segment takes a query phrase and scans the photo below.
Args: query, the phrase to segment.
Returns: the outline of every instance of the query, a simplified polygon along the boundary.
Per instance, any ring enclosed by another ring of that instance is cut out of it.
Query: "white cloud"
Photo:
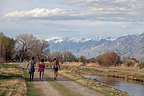
[[[74,5],[83,6],[85,6],[85,9],[74,10],[70,9],[63,9],[57,8],[53,9],[41,8],[37,8],[29,10],[23,10],[21,11],[19,10],[5,14],[5,16],[3,17],[10,19],[29,19],[48,20],[87,20],[102,21],[121,22],[143,22],[144,20],[144,18],[140,18],[144,16],[144,1],[140,0],[70,0],[68,1]]]
[[[58,8],[49,10],[50,9],[41,8],[43,9],[36,8],[36,9],[21,11],[17,11],[11,12],[5,15],[7,17],[23,17],[27,16],[36,17],[48,16],[52,16],[56,15],[61,12],[62,12],[62,10]]]
[[[59,16],[57,15],[61,16],[68,15],[67,13],[69,13],[73,11],[71,10],[66,10],[58,8],[52,9],[40,8],[36,8],[31,10],[17,11],[11,12],[6,14],[5,17],[40,17],[55,16]]]
[[[19,11],[17,10],[13,12],[10,12],[4,15],[6,16],[3,16],[7,19],[38,19],[43,20],[41,19],[48,20],[75,20],[84,19],[84,17],[82,16],[86,15],[85,13],[81,12],[79,14],[79,11],[75,11],[71,9],[63,9],[57,8],[53,9],[39,8],[34,8],[36,9],[29,10],[25,10]]]
[[[144,16],[144,0],[68,0],[68,2],[72,4],[74,6],[82,6],[86,8],[88,8],[86,9],[90,11],[88,12],[92,12],[95,13],[94,16],[99,16],[99,17],[104,19],[107,20],[118,21],[139,22],[143,22],[144,20],[143,18],[140,18]]]

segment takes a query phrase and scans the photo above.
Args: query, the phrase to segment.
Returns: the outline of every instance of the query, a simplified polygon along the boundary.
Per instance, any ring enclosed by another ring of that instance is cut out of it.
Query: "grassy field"
[[[25,80],[23,78],[23,71],[19,69],[16,65],[12,65],[4,64],[0,69],[0,96],[26,96],[27,89],[26,86]]]
[[[0,96],[36,96],[35,89],[33,87],[31,82],[29,82],[28,75],[28,73],[23,69],[17,65],[15,64],[3,64],[0,69]]]

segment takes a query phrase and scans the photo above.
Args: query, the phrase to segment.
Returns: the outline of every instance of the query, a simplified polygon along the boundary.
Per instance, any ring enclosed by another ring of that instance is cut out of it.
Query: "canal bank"
[[[62,73],[64,74],[68,77],[77,82],[82,84],[83,85],[96,90],[96,91],[100,91],[102,92],[104,91],[109,94],[106,96],[128,96],[126,95],[122,95],[120,94],[124,92],[125,94],[128,93],[132,96],[142,96],[144,89],[143,90],[144,78],[144,74],[139,72],[130,71],[116,70],[110,70],[110,68],[107,69],[109,69],[108,71],[105,67],[106,70],[105,71],[102,67],[100,68],[94,68],[82,66],[77,67],[75,66],[62,66],[62,69],[66,71]],[[104,78],[110,78],[117,79],[116,82],[112,82],[117,84],[121,86],[112,86],[104,82],[100,82],[103,80],[93,79],[86,78],[80,74],[83,74],[89,76],[96,76]],[[107,86],[109,87],[108,90],[110,89],[111,90],[111,91],[105,91],[105,89],[107,89],[105,86]],[[117,91],[111,89],[116,89]],[[101,89],[102,90],[97,90],[97,89]],[[136,92],[133,90],[137,90]],[[102,87],[103,85],[104,85],[104,87]],[[98,82],[100,83],[99,85]],[[118,82],[120,83],[115,83]],[[119,91],[120,91],[121,92],[117,92]],[[114,94],[116,95],[111,95]]]
[[[102,93],[100,94],[104,94],[104,96],[132,96],[127,93],[128,92],[121,91],[117,89],[112,87],[105,84],[104,83],[89,79],[85,78],[79,74],[75,73],[76,72],[72,72],[69,70],[65,70],[58,72],[63,76],[72,80],[86,87],[96,91],[97,92]]]
[[[128,93],[133,96],[143,96],[144,89],[144,85],[140,83],[131,81],[126,81],[128,80],[121,79],[110,77],[96,76],[84,75],[80,75],[83,76],[85,78],[92,80],[98,81],[103,83],[107,85],[122,91],[124,91]]]
[[[131,80],[139,82],[144,83],[144,72],[142,75],[141,72],[127,71],[120,70],[114,69],[116,70],[112,69],[112,71],[109,67],[108,69],[102,67],[98,68],[90,67],[81,66],[77,67],[73,66],[63,66],[63,69],[70,70],[71,72],[75,72],[79,74],[84,74],[89,75],[100,76],[109,77],[120,78],[128,80]]]

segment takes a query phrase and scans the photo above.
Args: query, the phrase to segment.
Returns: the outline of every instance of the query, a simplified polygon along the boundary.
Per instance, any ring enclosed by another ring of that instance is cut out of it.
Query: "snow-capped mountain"
[[[79,37],[81,38],[74,38],[76,37],[68,38],[53,37],[46,40],[49,42],[50,46],[51,53],[52,52],[57,51],[61,51],[61,52],[66,50],[67,51],[71,51],[73,53],[77,55],[81,55],[77,53],[79,53],[83,50],[87,49],[87,48],[91,49],[98,45],[112,42],[112,39],[110,37],[106,39],[89,38]]]
[[[81,42],[85,43],[83,42],[94,41],[100,41],[105,39],[99,37],[91,38],[80,37],[78,38],[74,37],[70,38],[65,37],[67,38],[56,37],[52,37],[47,39],[46,40],[46,41],[56,43],[61,43],[66,41],[78,43],[83,43]],[[117,39],[110,37],[108,37],[104,40],[113,41]]]
[[[120,56],[129,57],[134,57],[141,60],[144,60],[144,32],[143,34],[129,35],[120,37],[116,39],[114,38],[109,37],[104,39],[86,38],[63,38],[55,37],[47,39],[48,42],[49,40],[50,48],[51,52],[56,51],[60,51],[62,52],[66,50],[66,51],[70,51],[74,54],[78,56],[82,55],[88,57],[95,57],[109,51],[113,51],[117,52]]]
[[[116,38],[108,37],[105,39],[108,40],[112,41],[116,40]]]
[[[53,37],[46,39],[46,41],[51,42],[58,43],[63,42],[63,39],[59,37]]]

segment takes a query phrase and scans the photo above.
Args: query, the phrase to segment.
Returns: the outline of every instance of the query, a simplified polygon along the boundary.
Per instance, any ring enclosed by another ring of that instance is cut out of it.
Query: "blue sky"
[[[104,37],[119,37],[128,34],[135,34],[144,32],[144,0],[0,0],[0,32],[4,32],[7,36],[15,37],[20,34],[27,33],[32,34],[41,39],[46,39],[52,37],[78,37],[76,38],[83,37],[93,37],[97,36]]]

